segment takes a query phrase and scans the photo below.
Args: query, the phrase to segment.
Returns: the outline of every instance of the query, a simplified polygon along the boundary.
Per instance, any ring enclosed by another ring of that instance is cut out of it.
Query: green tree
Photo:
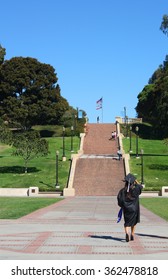
[[[28,131],[30,132],[19,133],[14,136],[12,145],[15,149],[13,153],[13,155],[22,157],[24,161],[25,173],[27,173],[28,162],[35,157],[44,156],[48,154],[48,143],[45,139],[41,139],[39,133],[36,131]]]
[[[27,58],[19,57],[15,57],[3,63],[0,70],[0,117],[10,122],[18,122],[26,129],[36,124],[59,124],[60,120],[64,113],[69,107],[67,100],[61,96],[60,86],[57,83],[57,76],[53,67],[48,64],[41,63],[36,59],[28,57]]]
[[[4,122],[0,122],[0,142],[4,143],[13,147],[14,148],[13,155],[22,157],[24,161],[25,173],[27,173],[27,170],[28,162],[35,157],[44,156],[48,154],[48,142],[44,139],[40,138],[40,135],[38,131],[34,131],[14,132],[14,134]]]
[[[4,48],[0,45],[0,65],[4,62],[4,58],[6,54],[6,49]]]
[[[142,92],[139,93],[138,98],[138,102],[136,108],[135,108],[139,118],[143,118],[143,121],[151,123],[155,117],[155,114],[153,117],[153,112],[155,104],[154,103],[154,97],[153,99],[154,91],[154,85],[152,84],[148,84],[150,85],[146,85],[142,91]]]
[[[4,121],[0,119],[0,142],[4,143],[8,145],[12,145],[13,139],[13,135],[11,131],[8,127],[4,122]]]
[[[168,56],[166,56],[166,58],[162,66],[161,66],[156,70],[152,76],[149,81],[149,84],[145,86],[143,90],[139,93],[138,98],[138,103],[135,109],[136,109],[138,116],[143,118],[143,121],[150,122],[148,123],[152,124],[155,129],[161,133],[159,134],[166,138],[168,134],[168,125],[167,127],[168,119]]]
[[[164,34],[168,36],[168,15],[164,14],[166,15],[163,15],[161,24],[160,29]]]

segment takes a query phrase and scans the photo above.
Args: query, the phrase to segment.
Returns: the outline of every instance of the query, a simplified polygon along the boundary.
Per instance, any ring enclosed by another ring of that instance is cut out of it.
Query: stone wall
[[[0,196],[6,196],[4,197],[9,196],[7,197],[16,196],[28,196],[28,190],[30,189],[26,188],[0,188]]]

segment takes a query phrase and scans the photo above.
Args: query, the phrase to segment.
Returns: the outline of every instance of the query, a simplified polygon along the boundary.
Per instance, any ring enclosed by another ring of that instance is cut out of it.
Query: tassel
[[[121,221],[122,217],[122,209],[121,207],[118,213],[118,217],[117,222],[118,223]]]
[[[130,178],[128,182],[127,192],[129,192],[130,186]]]

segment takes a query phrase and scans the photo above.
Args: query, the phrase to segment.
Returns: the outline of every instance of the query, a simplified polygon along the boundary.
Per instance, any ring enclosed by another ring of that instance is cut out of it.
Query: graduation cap
[[[132,185],[136,179],[136,177],[130,173],[128,174],[127,174],[124,181],[129,183],[128,184],[127,192],[129,192],[130,185]]]
[[[133,184],[136,179],[136,177],[130,173],[128,174],[127,174],[124,180],[125,181],[129,183],[129,184]]]

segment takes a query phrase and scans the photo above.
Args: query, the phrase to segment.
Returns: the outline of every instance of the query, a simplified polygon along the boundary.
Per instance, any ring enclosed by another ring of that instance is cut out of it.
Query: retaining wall
[[[57,192],[47,193],[43,192],[41,193],[39,192],[39,188],[35,186],[31,186],[33,187],[25,188],[0,188],[0,196],[5,197],[57,197],[61,196],[62,192]]]

